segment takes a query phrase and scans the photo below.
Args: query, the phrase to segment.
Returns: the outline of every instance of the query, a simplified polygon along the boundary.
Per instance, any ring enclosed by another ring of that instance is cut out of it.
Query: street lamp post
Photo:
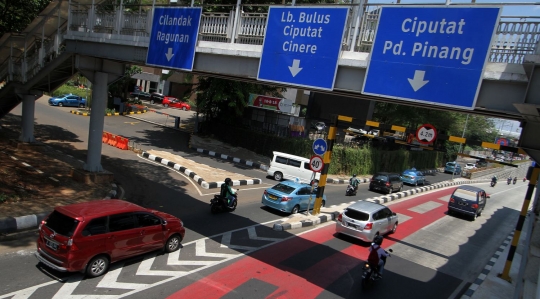
[[[464,137],[466,130],[468,122],[469,116],[469,114],[467,114],[466,120],[462,134],[462,138],[464,138]],[[457,156],[458,158],[457,154],[456,157],[454,169],[452,173],[452,180],[454,179],[454,175],[456,171],[457,165]],[[460,153],[462,148],[462,144],[461,142],[458,151],[458,153]]]

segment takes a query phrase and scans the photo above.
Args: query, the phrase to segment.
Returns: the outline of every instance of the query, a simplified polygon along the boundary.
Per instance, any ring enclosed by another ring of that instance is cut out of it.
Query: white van
[[[306,158],[288,154],[279,152],[273,152],[273,157],[270,163],[270,165],[267,171],[268,176],[272,176],[275,180],[280,181],[283,179],[289,179],[294,180],[297,178],[301,181],[299,182],[310,184],[313,172],[310,168],[309,163],[310,160]],[[316,173],[315,179],[318,180],[320,179],[320,173]]]

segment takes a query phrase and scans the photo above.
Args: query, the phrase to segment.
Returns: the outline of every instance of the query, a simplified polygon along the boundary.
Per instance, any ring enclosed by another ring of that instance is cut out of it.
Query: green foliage
[[[372,147],[354,148],[337,144],[333,147],[332,156],[332,160],[329,170],[329,174],[345,174],[350,175],[351,173],[366,174],[372,174],[378,171],[400,172],[408,168],[415,167],[418,169],[432,169],[443,165],[444,161],[444,153],[433,151],[380,150]],[[281,152],[309,158],[313,155],[312,148],[312,140],[301,138],[285,138],[253,131],[248,128],[233,127],[222,124],[212,124],[205,122],[202,130],[207,133],[211,133],[218,139],[229,144],[247,149],[268,157],[273,157],[273,151]]]
[[[248,102],[250,93],[267,95],[278,97],[287,89],[260,84],[248,83],[217,78],[209,77],[199,77],[198,82],[192,85],[191,89],[186,92],[186,97],[192,94],[196,94],[196,101],[197,113],[203,113],[208,121],[219,119],[222,123],[229,124],[235,123],[242,114]],[[187,81],[193,79],[189,76],[186,76]]]
[[[59,96],[67,94],[72,94],[80,96],[87,99],[87,101],[90,101],[92,97],[92,92],[91,90],[81,89],[75,86],[71,86],[66,84],[64,84],[54,91],[52,92],[51,96]]]
[[[0,2],[0,38],[4,33],[15,32],[22,32],[51,1],[52,0],[4,0]]]
[[[115,82],[109,86],[109,91],[112,95],[113,97],[118,96],[116,97],[128,98],[128,93],[129,83],[133,75],[137,74],[142,73],[142,68],[138,66],[132,65],[132,66],[126,69],[123,77]]]
[[[105,114],[115,114],[116,112],[117,111],[113,108],[114,109],[106,108],[105,110]]]

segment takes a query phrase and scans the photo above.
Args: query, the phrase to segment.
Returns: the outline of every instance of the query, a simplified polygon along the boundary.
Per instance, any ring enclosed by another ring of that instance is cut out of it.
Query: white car
[[[370,130],[368,134],[371,135],[375,136],[379,136],[379,132],[381,132],[377,129],[373,129],[375,130]]]
[[[366,130],[353,128],[351,127],[350,127],[346,130],[350,133],[353,132],[351,133],[360,134],[367,134],[368,132]]]
[[[473,163],[466,163],[466,164],[464,168],[464,169],[469,170],[476,169],[476,165]]]

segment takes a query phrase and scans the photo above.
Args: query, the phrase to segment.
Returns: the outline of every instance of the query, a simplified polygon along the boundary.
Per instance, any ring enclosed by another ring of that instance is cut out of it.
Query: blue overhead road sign
[[[257,79],[263,81],[288,84],[319,89],[329,90],[333,89],[347,16],[349,8],[341,7],[270,7],[267,19],[267,25]]]
[[[490,46],[498,23],[500,7],[413,7],[393,6],[391,7],[382,7],[377,30],[364,82],[363,93],[411,101],[469,109],[473,109],[483,77],[483,70],[490,52]]]
[[[153,13],[152,28],[146,62],[147,65],[157,66],[166,68],[192,71],[202,10],[202,8],[180,7],[155,7]]]

